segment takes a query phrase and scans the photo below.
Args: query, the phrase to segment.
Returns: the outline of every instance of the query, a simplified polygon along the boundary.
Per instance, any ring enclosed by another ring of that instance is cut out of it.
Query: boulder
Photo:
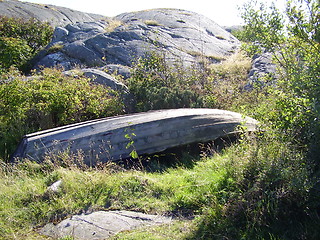
[[[117,92],[124,102],[125,106],[127,109],[127,113],[131,112],[130,109],[132,109],[134,100],[132,95],[129,92],[129,91],[128,87],[124,84],[120,82],[113,76],[106,72],[110,70],[106,66],[105,70],[101,69],[88,68],[80,69],[75,69],[67,71],[64,71],[64,74],[69,76],[78,77],[80,73],[81,74],[90,79],[91,79],[92,83],[104,85],[104,86],[108,87]],[[112,66],[110,68],[114,73],[119,74],[120,74],[117,68]]]
[[[131,75],[131,71],[130,67],[125,66],[121,65],[113,64],[109,64],[105,66],[104,65],[105,70],[113,74],[119,75],[123,77],[123,79],[128,79]]]
[[[93,82],[106,86],[107,86],[116,91],[124,94],[127,93],[128,93],[128,88],[122,83],[121,83],[114,78],[114,77],[107,73],[103,71],[96,69],[90,68],[88,69],[81,69],[81,70],[84,74],[85,77],[91,78]]]
[[[122,100],[124,104],[126,113],[130,113],[133,111],[134,107],[134,98],[132,94],[130,94],[128,87],[122,83],[116,80],[113,76],[109,74],[104,71],[97,69],[90,68],[88,69],[82,69],[79,71],[83,72],[85,77],[92,79],[92,82],[106,86],[117,92]],[[113,72],[120,74],[115,68]]]
[[[178,61],[188,65],[197,62],[203,57],[212,62],[216,62],[225,57],[233,53],[241,43],[236,38],[215,23],[211,20],[199,14],[183,10],[173,9],[153,9],[150,10],[121,14],[111,19],[92,22],[70,24],[63,28],[62,27],[56,28],[52,41],[48,46],[40,55],[37,60],[36,66],[52,67],[57,65],[61,65],[68,69],[80,64],[89,67],[93,67],[111,65],[131,66],[136,59],[151,51],[157,51],[164,55],[166,59],[173,62]],[[60,48],[55,48],[58,44]]]
[[[56,193],[60,192],[62,187],[61,187],[63,183],[62,180],[59,180],[57,181],[52,184],[47,188],[46,193]]]
[[[263,87],[267,84],[271,84],[276,79],[277,79],[276,69],[276,65],[273,61],[273,54],[268,52],[262,52],[264,53],[254,55],[252,61],[252,66],[250,71],[248,75],[248,82],[245,87],[246,90],[250,90],[255,86]]]
[[[93,240],[106,239],[122,231],[127,231],[141,227],[145,227],[162,224],[167,224],[171,222],[172,218],[157,215],[153,215],[130,211],[99,211],[88,214],[76,215],[64,220],[56,225],[50,223],[44,226],[39,232],[44,235],[57,239],[69,237],[79,240]]]

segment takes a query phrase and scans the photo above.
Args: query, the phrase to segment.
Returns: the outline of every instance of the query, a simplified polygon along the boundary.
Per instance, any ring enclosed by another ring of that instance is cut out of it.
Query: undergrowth
[[[68,76],[58,69],[45,69],[38,73],[34,73],[31,77],[27,78],[14,69],[12,69],[7,73],[2,75],[0,81],[0,157],[7,161],[10,155],[14,150],[23,135],[34,132],[77,122],[116,115],[123,113],[123,106],[116,93],[109,88],[91,83],[90,80],[82,76],[76,77]]]
[[[193,168],[178,167],[168,168],[163,172],[151,172],[132,170],[125,170],[116,164],[109,164],[95,168],[80,168],[72,164],[68,167],[62,167],[49,161],[39,164],[27,161],[14,165],[2,163],[0,171],[0,206],[1,210],[0,235],[5,239],[24,238],[28,236],[34,227],[42,225],[50,221],[57,222],[70,215],[85,212],[90,212],[96,210],[125,209],[150,213],[167,215],[175,217],[191,217],[202,212],[205,206],[226,201],[226,190],[230,185],[228,168],[226,168],[228,159],[218,154],[214,159],[207,158],[195,163]],[[58,180],[62,180],[62,186],[60,191],[56,193],[47,191],[47,187]],[[218,194],[222,196],[217,198]]]

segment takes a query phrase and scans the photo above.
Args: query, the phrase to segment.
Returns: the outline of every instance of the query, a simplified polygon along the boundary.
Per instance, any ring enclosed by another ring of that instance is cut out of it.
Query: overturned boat
[[[130,157],[130,155],[134,150],[140,155],[157,153],[167,149],[193,143],[207,142],[222,137],[239,133],[242,130],[237,126],[242,125],[246,131],[255,131],[257,127],[257,121],[249,117],[244,117],[238,113],[223,110],[213,109],[178,109],[160,110],[126,115],[100,119],[78,123],[34,133],[24,136],[12,157],[16,160],[26,158],[40,162],[48,156],[65,152],[72,154],[81,154],[84,160],[87,165],[94,165],[98,162],[114,161]]]

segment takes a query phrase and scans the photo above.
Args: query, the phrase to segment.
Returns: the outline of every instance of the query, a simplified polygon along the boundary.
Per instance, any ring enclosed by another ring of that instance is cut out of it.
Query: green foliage
[[[132,77],[128,81],[128,85],[130,92],[134,95],[136,102],[136,111],[144,111],[158,109],[178,108],[187,107],[199,107],[204,106],[200,95],[196,88],[195,76],[192,72],[185,69],[177,63],[174,67],[170,66],[166,61],[165,57],[154,52],[150,52],[138,60],[133,67]]]
[[[122,112],[122,106],[113,91],[100,85],[91,84],[89,80],[82,77],[76,78],[63,75],[61,71],[53,69],[44,69],[41,73],[34,74],[32,78],[26,79],[17,72],[12,71],[2,77],[0,85],[0,156],[5,159],[13,151],[21,137],[25,134],[41,130],[101,117],[113,116]]]
[[[199,239],[223,238],[234,239],[319,239],[318,223],[320,204],[316,201],[320,196],[318,189],[320,176],[319,165],[320,126],[319,121],[319,75],[320,47],[317,35],[319,24],[319,1],[288,1],[286,15],[282,15],[273,6],[269,8],[262,4],[257,8],[252,1],[243,8],[243,17],[247,24],[239,35],[245,43],[244,47],[250,55],[264,51],[273,52],[274,60],[278,67],[278,78],[275,84],[254,89],[253,94],[257,91],[258,95],[256,105],[246,103],[238,108],[261,121],[262,129],[266,132],[253,140],[245,141],[228,151],[231,162],[231,174],[236,190],[231,192],[227,203],[222,206],[212,205],[207,214],[199,223],[198,230],[191,236],[203,236]]]
[[[318,211],[320,204],[315,201],[319,196],[319,192],[313,188],[313,181],[310,181],[310,166],[303,153],[294,149],[288,142],[284,142],[276,137],[277,133],[270,133],[253,139],[246,139],[239,144],[228,149],[229,167],[228,166],[229,175],[233,188],[229,189],[229,196],[223,205],[213,205],[199,222],[198,229],[192,236],[202,236],[197,239],[211,239],[215,237],[219,238],[234,239],[317,239],[319,236],[317,230],[320,224],[314,220],[318,218]]]
[[[269,7],[265,3],[260,3],[258,7],[254,4],[257,2],[252,0],[243,5],[242,13],[242,17],[246,24],[241,31],[237,31],[236,37],[241,41],[245,42],[242,47],[251,55],[261,50],[261,48],[265,49],[268,51],[277,51],[284,40],[284,21],[282,16],[279,10],[275,6],[273,2]]]
[[[216,201],[215,195],[220,195],[222,200],[226,197],[224,190],[230,183],[226,169],[228,159],[218,156],[213,159],[208,159],[194,164],[194,168],[188,169],[183,167],[167,169],[165,173],[149,173],[141,171],[131,170],[125,171],[114,164],[82,169],[73,164],[63,168],[56,162],[49,159],[40,164],[27,161],[14,165],[6,164],[0,161],[0,239],[26,239],[30,234],[32,227],[42,225],[50,221],[59,221],[72,214],[76,214],[80,211],[110,209],[123,209],[162,214],[191,214],[195,212],[201,213],[205,206]],[[46,188],[57,180],[62,180],[61,191],[56,193],[47,192]]]
[[[0,37],[11,37],[25,40],[30,48],[32,49],[32,53],[34,53],[41,48],[46,46],[51,39],[53,32],[53,28],[47,23],[43,23],[35,19],[30,19],[28,20],[16,18],[9,18],[1,15],[0,22]]]
[[[32,54],[32,50],[28,45],[25,40],[17,39],[19,38],[5,37],[0,37],[0,72],[2,68],[3,69],[8,69],[13,65],[15,65],[20,68],[26,64]]]
[[[110,240],[142,240],[140,239],[157,240],[164,239],[177,240],[186,239],[188,235],[188,233],[192,231],[193,230],[192,226],[192,222],[187,220],[175,220],[175,221],[169,224],[164,224],[157,226],[151,226],[144,228],[140,228],[134,231],[125,231],[121,232],[110,238]]]
[[[262,51],[268,51],[273,53],[275,61],[279,67],[279,78],[276,86],[273,86],[268,89],[269,95],[263,102],[268,105],[269,111],[263,113],[258,110],[258,114],[265,114],[264,117],[269,120],[278,131],[285,131],[287,135],[294,136],[298,142],[308,144],[309,146],[320,144],[320,135],[318,134],[320,127],[319,116],[319,104],[320,88],[318,83],[320,71],[320,45],[318,41],[319,23],[319,1],[288,1],[286,13],[286,16],[281,15],[272,5],[268,13],[266,5],[261,4],[259,10],[255,9],[254,5],[245,5],[244,9],[243,17],[247,24],[242,34],[244,39],[251,41],[247,45],[254,46]],[[289,23],[284,25],[284,19]]]
[[[4,71],[8,69],[11,65],[15,65],[17,67],[22,70],[27,70],[27,63],[39,50],[47,45],[51,39],[53,32],[53,28],[47,23],[43,23],[34,19],[27,20],[16,18],[11,18],[3,16],[0,16],[0,56],[1,54],[0,63],[0,70]]]

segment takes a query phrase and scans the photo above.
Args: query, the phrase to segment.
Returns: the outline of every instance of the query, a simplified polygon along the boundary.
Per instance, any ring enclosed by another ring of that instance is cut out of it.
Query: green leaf
[[[137,159],[139,157],[137,152],[135,151],[137,150],[133,150],[130,152],[130,156],[134,159]]]

